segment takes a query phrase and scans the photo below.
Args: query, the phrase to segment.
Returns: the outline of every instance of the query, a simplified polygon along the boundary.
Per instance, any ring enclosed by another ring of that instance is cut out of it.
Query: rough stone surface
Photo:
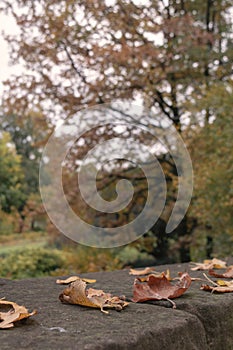
[[[137,304],[132,303],[124,310],[120,312],[111,309],[109,315],[105,315],[98,310],[74,305],[61,304],[58,297],[65,286],[55,284],[56,278],[50,277],[15,281],[0,279],[0,296],[25,306],[31,311],[37,308],[38,314],[21,323],[14,328],[6,330],[0,330],[0,349],[50,349],[107,350],[126,350],[130,349],[143,350],[208,350],[233,350],[233,294],[213,294],[199,290],[201,282],[193,282],[189,290],[179,298],[175,299],[177,309],[172,309],[169,303],[165,301]],[[128,298],[132,298],[132,288],[134,277],[129,275],[128,270],[109,272],[102,272],[83,275],[98,280],[92,287],[117,295],[124,295]],[[190,264],[179,264],[155,267],[157,271],[164,271],[169,268],[173,277],[180,271],[190,271]],[[202,272],[192,272],[191,277],[202,277]],[[228,263],[233,263],[231,258]]]

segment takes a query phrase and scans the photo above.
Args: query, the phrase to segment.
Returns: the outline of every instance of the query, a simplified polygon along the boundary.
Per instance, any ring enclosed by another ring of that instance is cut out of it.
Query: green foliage
[[[232,112],[233,108],[232,95],[230,86],[226,87],[225,84],[218,84],[218,86],[212,87],[206,97],[200,101],[200,105],[205,106],[210,104],[215,113],[216,118],[213,122],[208,124],[203,128],[199,128],[192,136],[192,141],[190,148],[193,160],[195,179],[194,199],[189,213],[198,220],[199,228],[195,230],[194,240],[199,236],[199,229],[204,236],[213,238],[213,254],[218,256],[232,254],[233,232],[233,155],[232,151],[233,147],[232,129],[233,125]]]
[[[5,277],[15,279],[34,277],[38,277],[46,275],[51,275],[55,271],[60,268],[61,268],[64,262],[64,258],[62,252],[56,250],[52,250],[43,248],[37,249],[24,249],[16,251],[11,253],[5,257],[0,257],[0,273],[1,277]]]
[[[140,252],[136,247],[132,246],[125,246],[125,247],[121,249],[119,253],[118,252],[117,257],[119,260],[123,265],[124,266],[141,266],[150,265],[154,263],[154,259],[153,256],[145,252]]]
[[[5,212],[0,209],[0,236],[12,234],[12,233],[17,231],[19,226],[19,222],[20,218],[18,213],[15,209],[11,214]]]
[[[36,232],[30,231],[32,232],[18,233],[19,232],[3,235],[5,234],[0,235],[0,256],[2,251],[4,247],[4,245],[11,245],[15,247],[19,244],[20,244],[25,247],[29,244],[30,244],[30,248],[33,244],[35,244],[39,242],[45,246],[47,243],[48,238],[48,234],[45,232]]]
[[[14,143],[17,154],[21,156],[21,163],[22,171],[24,175],[24,191],[27,196],[31,193],[38,193],[38,182],[39,164],[42,150],[40,146],[42,145],[49,131],[48,125],[45,121],[45,119],[40,113],[30,112],[28,116],[8,115],[4,115],[0,116],[1,127],[0,128],[1,129],[7,132],[11,135],[12,142]]]
[[[34,113],[21,117],[13,115],[0,115],[0,207],[4,211],[9,213],[12,212],[12,217],[6,217],[0,211],[0,232],[5,233],[11,233],[18,229],[18,232],[44,229],[46,225],[46,219],[40,196],[38,192],[39,182],[39,165],[42,149],[41,147],[49,131],[48,126],[43,116],[39,113]],[[21,217],[16,213],[11,211],[14,207],[18,209]],[[13,221],[17,225],[12,225]]]
[[[190,248],[191,260],[194,261],[204,261],[202,260],[206,259],[206,244],[207,246],[206,232],[199,227],[194,230],[192,239],[191,250]]]
[[[10,212],[12,207],[19,209],[21,208],[25,199],[25,195],[23,191],[23,183],[24,179],[22,170],[21,165],[21,157],[17,154],[13,143],[9,134],[5,132],[0,133],[0,206],[3,211]]]
[[[89,272],[104,271],[108,271],[117,269],[121,269],[123,265],[122,264],[119,259],[116,255],[114,249],[101,249],[80,245],[76,245],[64,248],[64,253],[66,257],[66,260],[61,273],[81,273],[89,271]]]

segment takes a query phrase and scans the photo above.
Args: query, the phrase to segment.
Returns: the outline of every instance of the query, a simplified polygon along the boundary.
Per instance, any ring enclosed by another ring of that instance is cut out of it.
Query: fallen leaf
[[[190,275],[191,281],[201,281],[202,279],[201,278],[191,277]],[[183,273],[184,272],[178,272],[178,275],[181,277]],[[178,277],[176,277],[174,278],[169,280],[176,280],[180,278]]]
[[[231,281],[220,281],[222,280],[217,281],[217,283],[213,281],[204,273],[203,272],[204,277],[213,285],[209,286],[211,285],[202,285],[200,289],[207,291],[213,292],[224,293],[233,292],[233,280]]]
[[[3,307],[5,310],[6,306],[9,310],[4,312],[0,312],[0,329],[3,329],[10,328],[14,327],[14,322],[24,319],[36,314],[38,312],[35,310],[29,314],[28,310],[23,306],[20,306],[16,303],[0,299],[0,311]]]
[[[170,282],[172,279],[170,274],[170,270],[168,268],[165,275],[166,277]]]
[[[212,292],[225,293],[233,292],[233,285],[231,286],[214,286],[206,285],[202,285],[201,288],[203,290]]]
[[[192,263],[196,265],[196,266],[192,268],[190,269],[194,271],[199,270],[207,270],[215,268],[219,269],[224,268],[226,268],[226,262],[215,258],[211,259],[213,260],[204,260],[204,262],[202,263]]]
[[[56,281],[57,284],[69,284],[77,280],[81,280],[87,283],[94,283],[97,281],[94,279],[81,278],[78,276],[72,276],[64,280],[58,279]]]
[[[217,284],[220,286],[222,286],[233,287],[233,280],[229,281],[217,280]]]
[[[208,271],[209,275],[214,276],[212,277],[223,278],[233,278],[233,265],[231,266],[229,266],[224,273],[220,274],[222,273],[217,273],[212,269],[211,269]]]
[[[149,277],[151,275],[155,276],[156,277],[161,277],[165,275],[166,278],[170,281],[173,279],[170,277],[170,273],[169,269],[165,272],[167,273],[163,272],[159,273],[160,272],[154,273],[153,273],[147,276],[138,277],[138,279],[140,282],[144,282],[148,281]]]
[[[195,282],[196,281],[201,281],[202,279],[201,278],[197,278],[191,277],[191,281]]]
[[[149,275],[146,283],[140,283],[140,279],[135,279],[134,283],[133,292],[133,297],[132,302],[141,302],[151,300],[160,300],[164,299],[170,301],[173,305],[174,309],[176,307],[174,302],[170,300],[176,298],[180,296],[188,289],[191,284],[191,279],[188,273],[184,272],[181,276],[178,283],[173,286],[167,278],[166,278],[165,274],[160,275],[162,276]]]
[[[70,284],[64,291],[60,294],[59,299],[63,302],[71,304],[76,304],[89,307],[96,308],[100,308],[103,313],[109,313],[103,309],[106,308],[114,308],[118,311],[120,311],[129,304],[122,298],[124,297],[119,297],[113,296],[112,297],[110,293],[106,293],[101,290],[93,289],[92,288],[86,289],[86,282],[79,279]]]
[[[131,275],[138,276],[145,275],[156,272],[154,268],[151,267],[147,267],[142,270],[140,269],[141,270],[135,269],[130,269],[129,274]]]

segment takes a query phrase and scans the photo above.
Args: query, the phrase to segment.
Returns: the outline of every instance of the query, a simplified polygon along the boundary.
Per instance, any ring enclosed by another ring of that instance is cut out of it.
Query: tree
[[[19,209],[17,224],[17,232],[29,230],[41,229],[45,227],[46,219],[39,192],[39,168],[42,150],[50,131],[48,124],[42,115],[31,111],[28,116],[4,115],[0,116],[0,120],[1,124],[0,129],[3,132],[7,132],[12,141],[12,145],[20,158],[20,165],[23,179],[21,183],[21,188],[20,190],[22,193],[20,205],[18,208],[17,203],[12,203]],[[6,182],[4,186],[9,186]],[[11,216],[16,217],[15,214]]]
[[[14,146],[8,133],[1,133],[0,136],[0,207],[3,211],[10,212],[13,207],[18,209],[18,210],[22,209],[23,204],[25,199],[25,195],[23,191],[23,183],[24,179],[22,170],[21,165],[21,157],[17,154]]]
[[[16,0],[12,1],[2,0],[2,9],[14,15],[21,34],[17,37],[8,36],[7,40],[11,43],[11,51],[12,63],[16,63],[21,58],[29,72],[20,77],[12,77],[6,84],[6,90],[4,98],[4,108],[6,113],[14,113],[20,111],[24,116],[31,109],[42,112],[47,119],[53,120],[58,116],[63,119],[73,116],[82,108],[118,99],[125,100],[143,99],[143,104],[160,115],[161,119],[168,120],[176,126],[178,132],[182,132],[185,122],[208,123],[216,116],[210,103],[199,107],[199,101],[207,95],[218,80],[224,84],[231,79],[232,71],[231,65],[232,59],[231,31],[232,19],[228,13],[232,5],[230,0],[179,1],[171,0],[167,3],[157,0],[141,3],[131,0],[118,0],[109,5],[103,0],[97,2],[92,0],[82,1],[69,0],[65,1],[47,0],[33,1]],[[95,129],[85,140],[85,149],[83,153],[96,142]],[[106,127],[104,131],[106,138],[113,136],[112,128]],[[188,108],[195,103],[198,107],[195,114]],[[169,163],[170,159],[164,155],[164,163]],[[176,191],[173,196],[170,202],[174,202]],[[164,232],[161,228],[162,236]]]
[[[39,176],[39,166],[41,155],[42,150],[45,143],[49,134],[49,128],[47,123],[44,117],[40,113],[36,113],[31,111],[29,115],[25,116],[11,115],[13,114],[0,116],[0,121],[1,123],[0,130],[7,132],[11,135],[12,142],[14,143],[17,153],[17,154],[21,156],[21,164],[24,175],[24,193],[28,196],[32,193],[38,193],[39,189],[39,184],[38,180]]]
[[[232,51],[230,34],[232,22],[228,12],[232,5],[230,0],[183,1],[179,2],[171,0],[167,3],[157,0],[138,5],[132,0],[119,0],[108,6],[104,0],[96,2],[92,0],[82,1],[71,0],[67,1],[42,0],[38,2],[18,0],[11,1],[2,0],[2,9],[13,14],[20,30],[20,35],[6,38],[11,44],[11,59],[13,64],[22,59],[29,72],[20,77],[10,79],[6,86],[5,102],[6,110],[26,112],[29,108],[42,109],[48,117],[53,118],[59,114],[63,118],[73,115],[79,110],[88,106],[109,101],[113,99],[134,99],[139,94],[147,106],[155,108],[168,118],[180,129],[183,120],[188,114],[184,102],[202,95],[214,79],[225,79],[231,75],[230,63],[232,56]],[[207,109],[205,118],[210,119],[211,110]]]
[[[232,109],[233,105],[232,100],[232,84],[227,84],[219,83],[210,89],[208,94],[200,101],[200,105],[204,108],[210,105],[216,116],[215,120],[205,128],[198,128],[194,133],[190,147],[193,160],[195,175],[195,187],[193,203],[189,214],[197,218],[198,222],[192,242],[200,248],[200,256],[204,256],[201,246],[204,240],[210,255],[226,256],[232,254],[233,232],[232,228],[233,222],[232,218],[233,216],[232,206],[233,200],[232,186],[233,182],[233,161],[232,150],[233,146],[232,135]],[[202,236],[202,241],[199,237]]]

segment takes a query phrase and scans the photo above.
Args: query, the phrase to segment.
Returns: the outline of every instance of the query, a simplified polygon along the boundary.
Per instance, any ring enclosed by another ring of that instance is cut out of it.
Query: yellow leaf
[[[233,287],[233,280],[229,281],[219,280],[217,280],[217,284],[220,286],[222,286]]]

